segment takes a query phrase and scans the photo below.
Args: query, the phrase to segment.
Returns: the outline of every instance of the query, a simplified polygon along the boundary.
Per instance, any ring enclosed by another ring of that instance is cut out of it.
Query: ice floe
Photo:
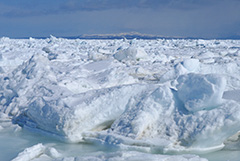
[[[26,129],[72,143],[84,142],[101,144],[120,148],[120,152],[114,153],[113,158],[103,153],[103,158],[111,158],[116,160],[119,156],[131,160],[137,159],[139,154],[153,160],[164,159],[169,156],[158,156],[150,153],[165,153],[169,154],[176,153],[207,153],[224,149],[230,149],[239,150],[240,112],[240,79],[239,75],[240,69],[239,65],[240,41],[236,40],[167,40],[163,39],[155,40],[69,40],[51,36],[47,39],[28,39],[21,40],[5,38],[0,38],[0,132],[10,126],[16,131]],[[46,146],[38,144],[18,154],[15,160],[23,158],[29,160],[38,156],[53,159],[56,151],[53,149],[46,152]],[[121,151],[128,149],[149,152],[144,154],[126,153]],[[177,159],[195,159],[181,156]],[[96,160],[100,157],[88,156]]]

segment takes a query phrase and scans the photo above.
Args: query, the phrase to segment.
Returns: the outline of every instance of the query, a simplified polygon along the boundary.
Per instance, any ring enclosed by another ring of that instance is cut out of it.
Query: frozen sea
[[[226,161],[224,160],[237,161],[240,157],[240,40],[165,39],[147,40],[128,39],[114,40],[99,40],[65,39],[52,37],[44,39],[12,39],[4,37],[0,39],[0,160],[28,161],[53,160],[65,161],[80,160],[180,160],[199,161],[211,160]]]

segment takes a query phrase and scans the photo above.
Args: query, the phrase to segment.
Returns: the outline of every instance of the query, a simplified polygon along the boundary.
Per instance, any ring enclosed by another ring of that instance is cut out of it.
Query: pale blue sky
[[[98,34],[115,33],[130,32],[134,31],[142,33],[166,36],[194,37],[211,38],[223,38],[240,37],[240,0],[0,0],[0,37],[4,36],[11,37],[46,37],[50,35],[59,36],[77,36],[81,34]]]

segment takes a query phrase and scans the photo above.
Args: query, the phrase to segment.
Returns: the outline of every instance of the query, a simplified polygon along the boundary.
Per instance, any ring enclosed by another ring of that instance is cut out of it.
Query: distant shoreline
[[[185,37],[175,36],[177,37],[171,36],[163,36],[147,34],[143,34],[135,32],[131,32],[131,33],[110,34],[84,34],[77,36],[52,36],[57,38],[72,39],[79,39],[92,40],[94,39],[99,40],[124,39],[130,39],[128,40],[137,39],[149,40],[164,39],[195,39],[214,40],[240,40],[240,36],[225,37],[219,38],[212,38],[194,37]],[[47,37],[35,36],[37,37],[10,37],[8,38],[15,39],[27,39],[31,38],[40,39],[45,39],[51,37],[51,35]]]

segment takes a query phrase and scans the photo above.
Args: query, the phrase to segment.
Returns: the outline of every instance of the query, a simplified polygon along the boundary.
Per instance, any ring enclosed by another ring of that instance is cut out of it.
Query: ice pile
[[[160,86],[151,90],[150,90],[138,99],[131,100],[128,107],[121,116],[121,117],[114,121],[110,129],[106,132],[100,132],[97,136],[99,139],[114,145],[118,146],[126,145],[143,147],[147,145],[146,149],[154,152],[156,149],[164,152],[177,151],[192,151],[197,152],[210,151],[223,148],[223,142],[230,136],[238,132],[240,127],[239,122],[240,106],[237,102],[231,101],[224,101],[221,99],[225,83],[222,78],[215,75],[209,75],[189,74],[180,77],[178,80],[179,84],[176,91],[165,86]]]
[[[56,149],[52,147],[48,147],[40,143],[28,148],[27,148],[22,152],[19,153],[17,157],[12,160],[13,161],[22,161],[39,160],[51,160],[62,157],[61,156],[61,155]]]
[[[102,161],[106,160],[113,161],[126,161],[124,160],[133,161],[146,161],[144,160],[153,161],[160,161],[158,160],[165,161],[177,161],[175,160],[182,161],[207,161],[206,159],[193,155],[176,155],[174,156],[168,155],[150,154],[138,152],[131,151],[133,152],[122,151],[124,152],[118,152],[106,154],[97,154],[89,156],[73,157],[65,158],[66,160],[71,161],[79,160],[80,161],[87,161],[91,160]]]
[[[10,120],[24,128],[63,140],[75,143],[82,142],[92,142],[127,149],[131,149],[154,153],[180,153],[185,152],[196,153],[209,152],[227,148],[239,149],[238,145],[239,139],[230,139],[240,131],[240,98],[239,91],[240,87],[239,66],[240,41],[193,40],[69,40],[51,37],[49,39],[41,40],[32,39],[28,40],[13,40],[5,38],[0,39],[1,44],[0,49],[0,66],[2,70],[0,74],[0,112]],[[43,155],[44,147],[40,143],[37,148]],[[128,154],[130,159],[134,160],[136,155]],[[145,156],[151,155],[156,161],[158,156],[147,154]],[[19,158],[25,153],[19,153]],[[185,160],[184,155],[179,158]],[[20,57],[15,53],[21,53]],[[7,65],[15,61],[15,64]],[[115,152],[114,157],[119,155]],[[126,154],[121,152],[121,156]]]
[[[132,47],[132,46],[126,49],[122,49],[112,56],[116,59],[121,62],[132,61],[136,61],[136,60],[138,61],[143,60],[148,58],[148,56],[144,49],[140,48]]]
[[[40,160],[49,161],[53,160],[60,161],[77,161],[75,160],[87,161],[91,160],[96,161],[103,161],[107,160],[112,161],[125,161],[123,160],[133,161],[137,160],[139,161],[144,160],[155,161],[159,160],[164,161],[170,160],[171,161],[177,160],[182,161],[206,161],[206,159],[201,158],[195,155],[177,155],[173,156],[169,155],[151,154],[133,151],[127,152],[129,151],[116,152],[106,153],[102,153],[100,152],[89,155],[84,154],[86,155],[75,157],[62,157],[60,153],[54,148],[50,146],[48,146],[44,145],[40,143],[28,148],[27,148],[23,151],[19,153],[17,157],[16,157],[11,161],[36,161]]]

